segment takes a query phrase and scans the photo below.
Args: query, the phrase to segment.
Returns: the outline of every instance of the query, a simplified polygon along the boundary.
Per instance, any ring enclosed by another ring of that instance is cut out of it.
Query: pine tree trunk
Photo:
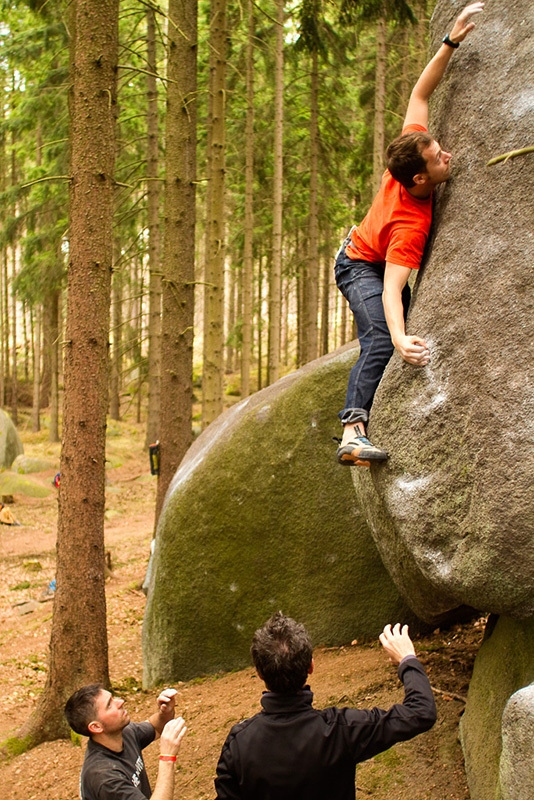
[[[11,387],[11,417],[14,424],[18,425],[18,385],[17,350],[17,320],[16,295],[13,289],[17,273],[17,251],[18,245],[16,241],[11,246],[11,284],[12,288],[11,301],[12,350]],[[16,169],[16,146],[15,132],[13,129],[12,134],[11,175],[11,186],[15,187],[17,182]],[[13,216],[17,217],[17,208],[15,203],[12,209]]]
[[[57,582],[50,645],[49,673],[38,706],[19,734],[34,743],[70,735],[62,712],[66,698],[82,684],[97,681],[109,685],[104,562],[105,438],[109,372],[108,349],[111,273],[113,250],[113,179],[115,148],[115,94],[118,40],[118,0],[76,0],[69,30],[75,31],[71,54],[71,176],[67,322],[65,351],[63,432],[57,546]]]
[[[195,215],[197,72],[197,1],[193,0],[184,3],[179,0],[170,0],[169,6],[168,53],[168,75],[166,123],[166,165],[162,316],[160,443],[160,468],[157,494],[156,521],[159,515],[168,486],[192,440],[192,408],[193,396],[192,373],[194,312]]]
[[[322,283],[321,312],[321,355],[326,355],[329,351],[329,336],[330,314],[330,281],[332,273],[332,261],[330,256],[323,256]],[[327,232],[325,235],[325,241],[330,241]]]
[[[50,372],[49,395],[50,418],[49,439],[50,442],[57,442],[60,440],[59,433],[59,385],[60,355],[61,351],[59,345],[61,326],[60,314],[61,294],[59,290],[55,290],[50,294],[49,321],[50,325],[49,332],[51,336],[50,347]]]
[[[301,365],[317,358],[318,332],[317,320],[318,310],[318,296],[319,274],[318,188],[319,127],[318,122],[319,115],[318,100],[318,53],[314,50],[311,54],[310,134],[310,174],[308,234],[306,267],[303,274],[302,299],[303,324],[302,329],[303,336],[301,352]]]
[[[111,362],[110,399],[110,418],[116,421],[120,420],[120,399],[122,363],[122,273],[120,261],[121,251],[119,239],[115,239],[114,246],[114,266],[112,278],[112,340],[113,344]]]
[[[12,335],[12,343],[11,396],[11,417],[15,427],[18,423],[18,369],[17,346],[17,318],[16,295],[14,290],[11,295],[11,302],[12,306],[11,313]],[[11,248],[12,264],[12,287],[14,284],[17,272],[17,245],[13,244]]]
[[[227,33],[226,26],[226,0],[211,0],[210,17],[210,91],[211,128],[209,138],[209,176],[210,188],[208,193],[207,222],[207,235],[208,241],[205,276],[204,311],[204,329],[202,423],[204,427],[210,424],[222,411],[224,360],[224,274],[225,258],[224,203],[225,181],[225,147],[226,67]]]
[[[42,308],[37,305],[35,309],[34,326],[33,370],[33,393],[32,416],[32,432],[36,433],[40,431],[40,396],[41,374],[41,330]]]
[[[159,439],[159,421],[161,396],[160,391],[161,351],[161,304],[162,290],[161,279],[159,206],[160,200],[158,138],[158,96],[156,75],[157,71],[156,30],[154,8],[148,7],[146,12],[147,30],[147,71],[152,74],[147,75],[147,207],[149,286],[148,355],[148,405],[145,447]]]
[[[385,15],[377,21],[376,38],[376,60],[375,83],[374,125],[373,148],[373,175],[372,179],[373,193],[378,191],[384,169],[385,125],[386,81],[387,55],[386,47],[387,41],[387,25]]]
[[[243,305],[242,310],[241,380],[241,397],[247,397],[250,393],[250,372],[252,352],[253,278],[253,249],[254,227],[253,191],[254,169],[254,44],[255,24],[253,0],[247,0],[248,32],[246,54],[246,99],[247,105],[245,139],[245,197],[244,248],[242,286]]]
[[[230,269],[226,271],[226,289],[225,294],[227,295],[226,334],[226,365],[225,370],[227,374],[232,373],[234,364],[236,312],[237,306],[237,273],[235,269]]]
[[[279,378],[280,356],[281,293],[282,243],[283,217],[283,129],[284,53],[284,0],[276,0],[277,15],[276,20],[275,85],[273,176],[273,211],[272,234],[272,259],[270,277],[268,366],[267,383],[272,384]]]
[[[4,358],[5,380],[9,382],[11,372],[9,344],[10,339],[9,330],[9,322],[10,318],[9,309],[9,288],[8,265],[8,250],[7,247],[4,251],[3,265],[3,305],[3,339],[2,343]],[[4,401],[7,405],[7,392],[6,390]]]

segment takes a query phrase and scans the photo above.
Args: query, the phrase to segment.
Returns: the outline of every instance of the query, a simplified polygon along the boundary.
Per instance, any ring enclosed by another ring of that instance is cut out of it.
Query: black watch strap
[[[455,49],[456,49],[460,46],[460,42],[454,42],[450,39],[449,34],[446,34],[442,41],[445,44]]]

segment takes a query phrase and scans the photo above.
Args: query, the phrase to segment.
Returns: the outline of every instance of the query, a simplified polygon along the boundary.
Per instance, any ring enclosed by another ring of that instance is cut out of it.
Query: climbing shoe
[[[365,435],[355,436],[348,444],[340,445],[337,450],[337,459],[340,464],[351,466],[355,465],[358,466],[370,467],[371,462],[378,462],[387,460],[390,456],[386,451],[373,445]]]

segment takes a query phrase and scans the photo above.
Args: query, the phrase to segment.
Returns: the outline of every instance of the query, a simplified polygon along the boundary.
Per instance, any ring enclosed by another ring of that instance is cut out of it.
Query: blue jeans
[[[343,245],[337,256],[335,266],[336,284],[348,302],[357,324],[360,349],[360,355],[350,374],[345,403],[345,407],[338,415],[344,425],[360,421],[367,423],[374,396],[381,378],[394,350],[386,320],[382,300],[384,273],[384,264],[353,260],[346,256]],[[405,319],[408,311],[410,299],[410,290],[407,283],[403,290],[402,297]]]

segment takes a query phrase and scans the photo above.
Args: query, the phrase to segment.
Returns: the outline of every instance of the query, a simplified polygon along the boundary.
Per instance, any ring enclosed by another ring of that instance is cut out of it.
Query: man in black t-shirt
[[[174,768],[181,741],[186,731],[185,723],[181,717],[174,719],[174,712],[176,689],[166,689],[157,697],[158,709],[147,721],[139,723],[131,722],[123,700],[114,696],[101,684],[91,684],[81,688],[70,697],[65,707],[65,715],[72,729],[81,735],[89,736],[89,740],[80,777],[80,795],[83,800],[144,800],[152,797],[156,800],[172,800],[174,791]],[[155,740],[161,737],[159,769],[154,794],[152,794],[141,751]]]

